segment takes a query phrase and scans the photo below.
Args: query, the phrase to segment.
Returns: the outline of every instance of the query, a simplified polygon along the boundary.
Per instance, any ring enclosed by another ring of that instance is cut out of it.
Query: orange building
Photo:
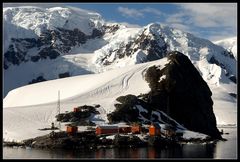
[[[118,126],[97,126],[96,129],[96,133],[97,135],[106,134],[115,134],[119,132]]]
[[[78,128],[79,127],[75,126],[68,125],[66,128],[67,133],[71,135],[72,135],[78,132]]]
[[[154,136],[161,135],[161,127],[157,124],[151,124],[149,128],[149,134],[150,136]]]
[[[73,109],[73,112],[79,112],[80,110],[80,108],[76,107]]]
[[[141,132],[141,126],[137,124],[133,125],[131,128],[131,132],[134,134],[140,134]]]

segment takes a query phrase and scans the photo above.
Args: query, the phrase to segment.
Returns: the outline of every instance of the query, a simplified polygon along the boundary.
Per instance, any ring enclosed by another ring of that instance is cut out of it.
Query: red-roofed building
[[[96,129],[96,133],[97,135],[106,134],[116,134],[120,131],[119,130],[118,126],[111,126],[105,125],[107,126],[97,126]]]

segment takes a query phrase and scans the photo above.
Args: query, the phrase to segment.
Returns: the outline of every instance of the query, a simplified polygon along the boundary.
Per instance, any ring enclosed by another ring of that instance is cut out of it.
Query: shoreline
[[[72,149],[89,149],[114,148],[119,147],[124,148],[124,147],[128,148],[135,147],[149,147],[149,146],[165,148],[179,146],[186,144],[214,144],[219,141],[226,141],[226,139],[212,139],[208,138],[204,139],[169,139],[158,136],[151,136],[145,135],[146,139],[141,139],[135,134],[115,134],[113,139],[106,138],[107,136],[103,136],[95,135],[95,131],[86,131],[84,132],[79,132],[74,135],[70,135],[65,132],[55,132],[54,135],[50,133],[46,135],[21,141],[22,142],[11,142],[3,141],[3,147],[16,147],[27,148],[48,149],[52,150],[57,149],[63,149],[67,150]]]

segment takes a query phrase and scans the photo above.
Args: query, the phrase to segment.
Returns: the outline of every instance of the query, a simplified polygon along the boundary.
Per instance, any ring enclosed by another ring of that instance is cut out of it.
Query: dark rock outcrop
[[[68,77],[70,76],[69,72],[64,72],[66,73],[61,73],[59,74],[59,78],[63,78]]]
[[[109,114],[107,116],[110,123],[126,122],[127,123],[136,123],[151,124],[152,122],[161,124],[168,123],[175,128],[177,128],[182,129],[182,128],[177,122],[172,119],[171,119],[161,111],[151,106],[146,98],[149,94],[148,94],[136,96],[129,94],[129,95],[117,97],[119,98],[115,99],[121,103],[119,103],[114,105],[116,108],[116,110]]]
[[[118,24],[114,25],[103,25],[103,30],[104,28],[105,33],[113,33],[114,34],[118,29],[119,31],[119,27],[120,28]]]
[[[211,98],[212,93],[207,84],[202,78],[197,70],[188,58],[188,57],[183,54],[179,52],[170,52],[168,55],[169,63],[165,65],[164,69],[159,69],[155,66],[149,68],[146,73],[146,79],[149,84],[151,91],[148,95],[148,102],[152,107],[166,112],[169,116],[173,118],[190,130],[200,132],[209,135],[213,138],[221,138],[220,133],[216,126],[216,119],[213,110],[213,102]],[[158,80],[164,75],[165,75],[161,81]]]
[[[12,45],[10,45],[8,50],[4,55],[4,69],[7,69],[9,67],[10,63],[14,65],[18,65],[25,60],[26,51],[20,50],[16,51],[16,49],[18,49],[15,45],[15,47]]]
[[[31,84],[38,83],[39,82],[46,81],[46,79],[42,76],[37,77],[36,79],[34,79],[30,82],[28,83]]]
[[[236,76],[232,75],[228,78],[232,81],[232,82],[237,83],[237,79]]]
[[[103,36],[104,32],[98,29],[94,28],[91,35],[87,35],[81,31],[82,30],[76,28],[72,30],[68,30],[63,28],[57,28],[53,30],[44,30],[39,37],[35,38],[12,38],[10,44],[8,48],[4,54],[4,69],[8,69],[11,65],[18,65],[22,63],[23,62],[29,62],[27,61],[37,62],[41,59],[55,59],[59,56],[64,54],[69,53],[72,47],[83,44],[89,39],[99,38],[99,37]],[[32,54],[27,53],[31,50],[38,51]]]
[[[47,47],[43,49],[39,52],[39,54],[42,60],[43,59],[48,59],[46,58],[52,59],[56,59],[60,54],[60,53],[56,51],[56,50],[51,47]]]
[[[138,100],[136,96],[132,95],[127,95],[125,96],[121,96],[116,99],[116,100],[120,102],[119,104],[115,104],[116,110],[113,112],[107,115],[108,119],[110,123],[114,123],[122,121],[129,122],[134,122],[141,121],[138,119],[139,113],[139,111],[133,107],[138,103]]]
[[[229,93],[229,95],[235,98],[237,98],[237,94],[233,93]]]
[[[61,113],[57,115],[56,116],[57,121],[64,122],[72,122],[73,125],[95,125],[94,123],[89,120],[89,118],[91,115],[92,114],[99,114],[95,107],[86,105],[81,106],[77,107],[78,111],[76,112],[71,112]]]

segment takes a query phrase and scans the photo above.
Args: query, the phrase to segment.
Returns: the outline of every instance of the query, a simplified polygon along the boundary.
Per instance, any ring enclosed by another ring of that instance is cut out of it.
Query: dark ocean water
[[[164,149],[155,148],[151,147],[141,148],[114,148],[108,149],[90,150],[92,151],[86,150],[69,151],[63,150],[56,150],[52,151],[48,150],[30,149],[20,148],[15,148],[3,147],[3,158],[6,159],[77,159],[75,158],[84,159],[170,159],[168,158],[175,159],[183,158],[218,159],[237,159],[237,128],[218,128],[224,130],[224,132],[228,132],[230,134],[224,134],[223,137],[229,140],[227,141],[220,141],[215,144],[185,144],[181,146],[172,148]]]

